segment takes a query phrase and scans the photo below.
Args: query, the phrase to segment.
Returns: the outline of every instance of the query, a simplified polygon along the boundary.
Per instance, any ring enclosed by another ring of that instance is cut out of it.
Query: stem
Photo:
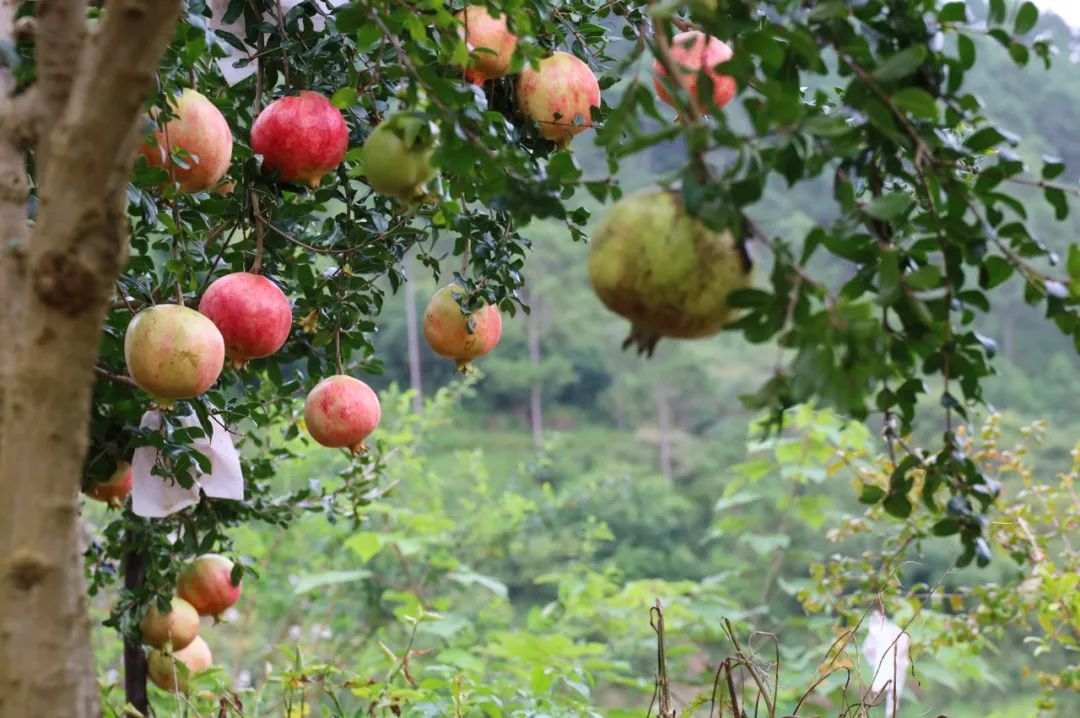
[[[123,652],[125,696],[127,702],[143,715],[150,716],[147,692],[147,659],[140,642],[136,639],[125,635]],[[127,549],[123,559],[124,586],[128,591],[137,592],[145,585],[146,569],[145,557],[138,548],[135,538],[129,531],[125,537]]]
[[[264,224],[265,220],[262,215],[260,209],[258,196],[256,192],[252,189],[250,196],[254,219],[254,231],[256,243],[255,254],[251,267],[249,271],[253,274],[259,274],[261,269],[263,254],[263,246]]]
[[[99,366],[95,366],[94,370],[97,375],[108,380],[135,388],[139,388],[135,381],[128,376],[113,373]]]
[[[276,18],[279,35],[279,44],[282,53],[283,73],[284,88],[287,92],[291,85],[290,78],[289,56],[285,45],[286,33],[284,23],[284,14],[280,0],[277,0],[276,7]]]

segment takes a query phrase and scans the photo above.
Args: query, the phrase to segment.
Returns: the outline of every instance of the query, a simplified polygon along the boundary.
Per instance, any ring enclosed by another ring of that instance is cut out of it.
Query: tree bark
[[[406,275],[405,297],[406,313],[407,348],[411,389],[414,393],[413,398],[413,407],[416,414],[421,413],[423,407],[422,386],[422,375],[420,353],[418,323],[414,279],[414,260],[410,252],[405,258],[405,266],[404,271]]]
[[[542,403],[542,380],[539,373],[541,357],[540,332],[540,322],[541,302],[536,298],[534,290],[528,290],[528,300],[531,307],[531,312],[527,318],[527,346],[528,360],[533,373],[530,391],[530,423],[534,445],[537,449],[541,449],[544,443]]]
[[[656,393],[658,416],[658,437],[660,470],[665,479],[669,481],[674,481],[672,453],[671,418],[670,402],[666,386],[662,383],[657,383]]]
[[[78,526],[80,477],[87,447],[90,401],[97,350],[109,296],[127,255],[125,188],[134,158],[138,119],[179,12],[180,0],[111,0],[93,31],[87,31],[85,0],[40,0],[38,6],[37,87],[31,128],[19,127],[11,118],[26,93],[13,98],[13,81],[0,69],[0,209],[0,335],[4,346],[0,358],[0,483],[9,489],[0,492],[0,716],[54,716],[95,718],[101,714],[91,642]],[[27,214],[26,137],[37,137],[35,159],[38,208],[32,230]],[[0,40],[10,40],[17,0],[0,0]]]

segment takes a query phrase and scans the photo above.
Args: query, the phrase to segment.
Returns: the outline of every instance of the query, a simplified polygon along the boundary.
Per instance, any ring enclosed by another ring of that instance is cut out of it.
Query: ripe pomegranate
[[[186,648],[199,634],[199,614],[191,604],[177,596],[171,599],[171,611],[163,615],[158,609],[156,603],[152,603],[140,622],[142,639],[148,644],[159,649],[169,644],[176,650]]]
[[[365,382],[346,375],[335,375],[320,381],[308,395],[305,404],[305,421],[309,434],[321,445],[333,448],[348,448],[354,453],[366,451],[364,441],[378,426],[381,416],[381,408],[377,395]]]
[[[223,337],[226,354],[235,368],[242,368],[249,360],[269,356],[281,348],[288,336],[292,323],[292,310],[288,299],[280,288],[264,276],[245,272],[237,272],[221,277],[210,284],[199,303],[199,311],[213,322]]]
[[[185,648],[171,653],[155,649],[150,651],[148,657],[148,675],[154,684],[165,691],[187,693],[189,688],[189,677],[212,666],[212,654],[205,640],[198,636]]]
[[[468,316],[463,313],[457,299],[465,293],[459,285],[451,284],[436,292],[425,310],[423,327],[425,339],[434,351],[441,356],[456,360],[458,372],[465,373],[470,369],[472,360],[488,353],[496,346],[501,336],[502,322],[501,315],[494,305],[485,305]]]
[[[456,17],[463,23],[459,31],[470,50],[470,66],[466,71],[466,77],[470,82],[479,85],[490,79],[494,79],[505,76],[509,72],[513,54],[519,39],[508,30],[505,14],[494,18],[484,6],[472,5],[457,13]]]
[[[539,124],[539,133],[547,139],[567,145],[574,136],[592,125],[590,108],[600,106],[600,89],[595,76],[586,63],[574,56],[563,52],[558,52],[539,62],[536,69],[525,67],[517,81],[517,106],[521,112]]]
[[[195,90],[187,89],[171,101],[174,117],[166,122],[163,128],[153,129],[153,142],[144,142],[139,149],[140,154],[146,158],[148,165],[164,169],[170,173],[170,182],[175,180],[181,192],[194,193],[207,190],[226,174],[231,160],[233,141],[231,131],[223,115],[212,102]],[[171,151],[178,147],[190,154],[181,161],[188,167],[172,162]]]
[[[161,304],[144,309],[133,318],[126,331],[124,347],[128,371],[137,385],[154,396],[159,406],[168,407],[173,400],[191,398],[202,394],[214,384],[223,368],[224,354],[224,342],[220,332],[210,319],[187,307],[173,304]]]
[[[749,263],[729,232],[716,233],[686,212],[679,193],[654,189],[626,197],[613,205],[601,222],[590,247],[589,276],[596,293],[609,309],[631,321],[633,330],[623,347],[637,343],[639,351],[650,355],[660,337],[691,338],[711,336],[720,331],[732,312],[725,301],[732,291],[750,285]]]
[[[132,489],[133,481],[132,469],[129,463],[125,461],[119,461],[115,470],[111,477],[106,481],[93,484],[86,491],[87,496],[96,500],[104,502],[115,508],[120,508]]]
[[[423,187],[436,173],[430,161],[434,149],[437,130],[431,123],[408,113],[400,113],[383,120],[368,137],[363,148],[364,171],[369,185],[377,192],[407,201],[416,199],[423,194]]]
[[[251,132],[251,147],[253,152],[263,156],[262,167],[265,172],[276,171],[283,182],[306,184],[313,188],[318,186],[323,176],[337,168],[348,149],[349,131],[341,112],[322,95],[311,91],[304,91],[296,95],[282,97],[268,105],[254,121]]]
[[[734,78],[717,72],[714,67],[731,59],[733,52],[729,46],[717,38],[707,36],[698,31],[687,31],[673,37],[670,52],[671,57],[681,71],[678,81],[688,92],[698,112],[704,114],[712,108],[698,97],[699,77],[703,71],[713,83],[712,102],[718,110],[729,103],[736,93],[737,86]],[[653,67],[655,88],[659,98],[668,105],[675,105],[663,81],[669,77],[660,62],[656,60]]]
[[[207,554],[199,557],[181,572],[178,581],[178,595],[192,605],[200,615],[217,617],[237,602],[242,590],[242,583],[233,586],[231,575],[234,565],[232,561],[218,554]]]

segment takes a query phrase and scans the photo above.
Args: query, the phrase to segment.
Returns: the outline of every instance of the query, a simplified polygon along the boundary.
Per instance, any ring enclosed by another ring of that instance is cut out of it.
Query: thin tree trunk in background
[[[413,408],[415,413],[420,414],[423,407],[421,362],[420,358],[418,322],[414,278],[414,260],[412,254],[408,253],[405,258],[405,264],[404,271],[406,275],[405,297],[406,313],[407,347],[410,381],[410,386],[413,392]]]
[[[658,414],[658,426],[659,434],[658,438],[660,469],[663,476],[669,481],[674,481],[672,453],[671,418],[671,411],[668,393],[666,387],[663,383],[657,383],[656,394]]]
[[[147,659],[140,641],[125,636],[123,653],[124,669],[124,682],[126,701],[143,715],[149,715],[147,688]],[[134,591],[142,588],[145,582],[146,565],[144,557],[129,537],[126,541],[127,549],[123,562],[124,585],[127,590]]]
[[[540,302],[536,299],[534,291],[529,290],[528,295],[528,300],[532,310],[527,319],[527,342],[528,360],[533,372],[533,378],[530,393],[530,423],[534,444],[537,449],[542,448],[544,443],[542,407],[542,381],[539,375],[541,357],[540,336]]]

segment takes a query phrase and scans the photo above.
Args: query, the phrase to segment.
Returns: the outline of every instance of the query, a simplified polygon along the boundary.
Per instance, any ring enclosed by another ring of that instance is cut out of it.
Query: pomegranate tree
[[[377,395],[367,384],[360,380],[346,375],[334,375],[319,382],[306,398],[304,413],[306,427],[310,435],[321,445],[333,448],[349,448],[354,454],[365,451],[364,441],[378,426],[381,416],[381,408]]]
[[[107,481],[92,484],[85,492],[88,497],[104,502],[115,508],[121,507],[124,501],[131,491],[133,483],[133,478],[131,466],[127,461],[119,461],[114,472]]]
[[[728,104],[735,95],[737,87],[733,77],[721,74],[714,70],[716,66],[731,59],[734,53],[729,46],[720,40],[697,31],[686,31],[673,37],[670,50],[671,58],[679,69],[678,83],[687,90],[698,112],[704,114],[711,108],[699,98],[698,89],[699,79],[703,73],[712,81],[712,103],[718,110]],[[664,83],[671,80],[660,62],[656,60],[653,67],[655,88],[659,98],[668,105],[676,106]]]
[[[298,94],[282,97],[269,104],[258,116],[251,128],[251,147],[253,152],[262,155],[262,169],[267,172],[275,172],[283,182],[302,183],[314,188],[319,185],[323,176],[332,171],[341,163],[348,148],[349,131],[341,112],[322,95],[311,91],[303,91]]]
[[[637,344],[640,351],[651,354],[660,337],[696,338],[714,335],[721,330],[731,313],[727,300],[729,293],[749,285],[749,263],[729,232],[715,232],[688,214],[678,193],[664,190],[652,190],[629,196],[614,204],[603,219],[590,246],[589,277],[596,292],[608,309],[632,321],[632,331],[625,345]]]
[[[433,350],[441,356],[453,359],[457,362],[457,370],[463,374],[470,369],[471,361],[490,352],[497,344],[501,336],[502,322],[501,315],[495,306],[486,304],[470,314],[465,314],[458,301],[466,292],[458,285],[452,283],[434,294],[425,311],[423,329],[425,338]]]
[[[152,140],[143,143],[138,150],[150,166],[165,169],[170,175],[170,182],[175,181],[182,192],[193,193],[208,190],[225,175],[231,161],[233,142],[231,131],[223,114],[203,95],[192,89],[186,89],[170,103],[173,116],[162,127],[153,129]],[[174,149],[182,150],[188,156],[180,158],[180,162],[174,162],[172,156]]]
[[[539,133],[545,138],[566,145],[573,137],[592,125],[591,108],[600,106],[600,88],[595,76],[587,64],[573,55],[563,52],[556,52],[538,63],[536,68],[526,67],[518,77],[516,98],[519,110],[539,125]]]
[[[399,113],[386,119],[376,127],[366,140],[363,149],[364,172],[370,186],[379,193],[408,201],[416,199],[423,194],[423,187],[436,173],[430,161],[435,145],[436,128],[429,122],[409,113]]]
[[[512,58],[519,39],[509,31],[505,15],[492,16],[485,7],[478,5],[470,5],[455,15],[462,23],[460,32],[470,49],[470,63],[466,73],[466,78],[475,84],[482,84],[488,80],[505,76],[509,73]]]
[[[235,367],[242,368],[250,360],[269,356],[281,348],[288,336],[292,323],[292,310],[288,299],[280,288],[264,276],[246,272],[236,272],[220,278],[210,284],[199,303],[199,311],[213,322],[222,335],[226,354]]]
[[[234,585],[231,578],[234,565],[228,558],[217,554],[206,554],[196,559],[181,572],[178,581],[178,596],[192,605],[200,615],[217,617],[237,602],[242,590],[242,582]]]
[[[145,309],[136,314],[127,328],[124,343],[125,356],[129,373],[137,385],[154,396],[159,406],[168,407],[174,400],[192,398],[203,393],[215,383],[223,367],[225,346],[221,333],[209,319],[195,310],[175,304],[159,304]]]
[[[140,628],[143,641],[153,647],[159,649],[169,645],[176,651],[187,646],[199,635],[199,614],[191,604],[177,596],[171,600],[171,609],[168,613],[162,614],[155,603],[151,604],[140,623]]]
[[[154,649],[149,652],[147,669],[149,678],[161,689],[171,692],[187,693],[189,688],[189,676],[212,667],[212,654],[205,640],[197,636],[187,647],[171,652]]]

